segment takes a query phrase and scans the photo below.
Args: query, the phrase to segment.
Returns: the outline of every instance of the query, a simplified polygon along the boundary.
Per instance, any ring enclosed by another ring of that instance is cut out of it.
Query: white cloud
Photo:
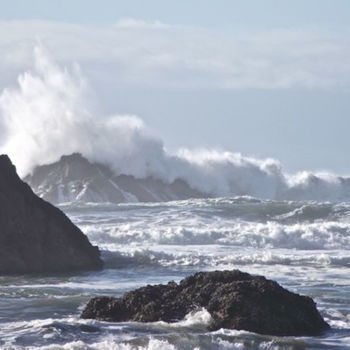
[[[39,21],[22,21],[0,22],[0,74],[27,68],[31,58],[33,45],[39,40],[47,47],[59,61],[67,62],[76,61],[82,65],[87,74],[94,74],[98,79],[117,80],[119,84],[160,87],[232,89],[243,89],[252,88],[265,89],[296,88],[300,87],[315,88],[341,87],[350,85],[350,69],[348,63],[350,56],[350,38],[348,30],[329,32],[318,30],[278,30],[266,32],[234,33],[212,31],[200,28],[173,26],[157,21],[148,22],[131,19],[118,20],[114,25],[99,26]]]

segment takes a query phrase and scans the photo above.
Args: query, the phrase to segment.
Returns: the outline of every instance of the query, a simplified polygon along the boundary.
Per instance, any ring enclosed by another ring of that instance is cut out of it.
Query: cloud
[[[32,48],[39,39],[52,52],[59,62],[79,62],[87,74],[106,82],[127,86],[191,89],[277,89],[300,88],[329,88],[350,86],[350,68],[348,64],[350,56],[350,38],[348,30],[327,31],[315,29],[300,30],[292,29],[277,30],[262,32],[222,32],[207,29],[169,25],[158,21],[148,22],[132,19],[122,19],[111,25],[85,25],[56,22],[34,21],[22,21],[0,22],[0,73],[3,77],[10,72],[16,73],[20,70],[29,66]]]

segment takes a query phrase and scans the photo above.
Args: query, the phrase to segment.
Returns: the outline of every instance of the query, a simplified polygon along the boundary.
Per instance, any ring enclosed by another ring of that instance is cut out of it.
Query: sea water
[[[271,201],[261,200],[250,197],[200,199],[164,203],[130,204],[64,204],[60,207],[87,235],[92,243],[99,246],[105,265],[104,270],[84,273],[0,277],[0,349],[11,349],[177,349],[350,349],[350,203],[336,203]],[[259,274],[275,280],[289,290],[312,297],[322,315],[331,326],[331,330],[317,337],[282,337],[264,336],[248,332],[224,329],[213,332],[206,331],[212,317],[204,308],[171,325],[164,322],[148,323],[125,322],[113,323],[79,319],[80,314],[90,297],[99,295],[120,296],[125,292],[147,284],[166,283],[172,280],[177,281],[198,271],[219,270],[239,269],[254,274]]]

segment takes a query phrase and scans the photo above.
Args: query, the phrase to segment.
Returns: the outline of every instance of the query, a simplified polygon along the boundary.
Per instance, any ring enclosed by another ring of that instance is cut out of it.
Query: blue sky
[[[172,150],[182,147],[198,147],[219,148],[259,157],[272,157],[278,159],[287,170],[329,170],[344,174],[350,174],[350,163],[348,158],[350,119],[350,70],[349,66],[350,52],[349,28],[350,18],[350,2],[343,0],[327,0],[289,1],[280,0],[208,1],[203,0],[169,1],[113,1],[14,0],[1,2],[0,26],[0,88],[15,86],[18,73],[33,69],[32,50],[39,40],[48,50],[59,64],[69,66],[77,62],[95,94],[100,115],[118,113],[137,114],[162,138],[166,147]]]

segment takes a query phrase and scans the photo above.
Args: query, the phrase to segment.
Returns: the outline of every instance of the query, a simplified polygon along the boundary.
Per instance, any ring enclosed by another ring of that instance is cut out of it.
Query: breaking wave
[[[23,73],[18,77],[18,87],[5,89],[0,96],[0,151],[9,154],[22,176],[32,171],[35,166],[57,161],[62,155],[80,152],[91,161],[108,164],[116,174],[124,174],[142,178],[150,176],[170,183],[177,179],[183,179],[193,188],[211,196],[248,195],[261,198],[278,199],[332,201],[350,200],[350,179],[326,173],[313,174],[307,171],[292,175],[284,173],[280,163],[273,159],[258,159],[227,151],[213,150],[193,150],[183,149],[175,153],[168,152],[162,141],[150,131],[140,118],[133,116],[118,116],[102,117],[93,103],[92,93],[77,64],[70,69],[61,67],[54,62],[44,48],[36,47],[34,51],[35,63],[35,71]]]
[[[109,269],[117,268],[136,267],[175,267],[210,269],[216,268],[225,269],[230,269],[238,266],[242,267],[255,265],[266,266],[291,266],[293,265],[335,268],[350,267],[350,254],[331,251],[318,250],[313,252],[302,250],[291,252],[286,249],[280,249],[273,251],[267,249],[262,252],[257,252],[249,248],[242,250],[232,248],[215,246],[205,249],[205,247],[195,247],[195,252],[188,248],[184,249],[180,246],[173,246],[168,248],[161,246],[162,251],[142,248],[137,248],[121,249],[118,251],[102,251],[102,258],[105,263],[105,267]],[[221,254],[216,254],[217,250],[221,250]],[[176,249],[176,254],[172,251]]]
[[[101,205],[102,211],[98,210],[96,205],[90,206],[84,204],[81,209],[75,204],[70,207],[66,204],[63,209],[71,218],[88,236],[91,241],[103,250],[105,260],[113,266],[133,264],[138,265],[173,265],[218,265],[225,262],[254,263],[276,263],[293,260],[290,255],[278,261],[274,256],[261,255],[245,256],[243,249],[248,248],[261,249],[284,249],[309,250],[308,257],[313,261],[329,264],[349,264],[348,256],[329,258],[318,255],[317,250],[328,251],[350,249],[350,205],[346,203],[327,203],[258,200],[250,197],[236,197],[234,198],[196,199],[164,203],[123,204],[111,206]],[[199,255],[195,253],[202,247],[212,245],[226,246],[237,249],[240,254],[221,256],[220,252]],[[175,246],[190,245],[195,246],[193,255],[181,255],[181,249],[170,248],[167,252],[154,250],[154,245],[164,245]],[[125,252],[122,247],[128,247]]]

